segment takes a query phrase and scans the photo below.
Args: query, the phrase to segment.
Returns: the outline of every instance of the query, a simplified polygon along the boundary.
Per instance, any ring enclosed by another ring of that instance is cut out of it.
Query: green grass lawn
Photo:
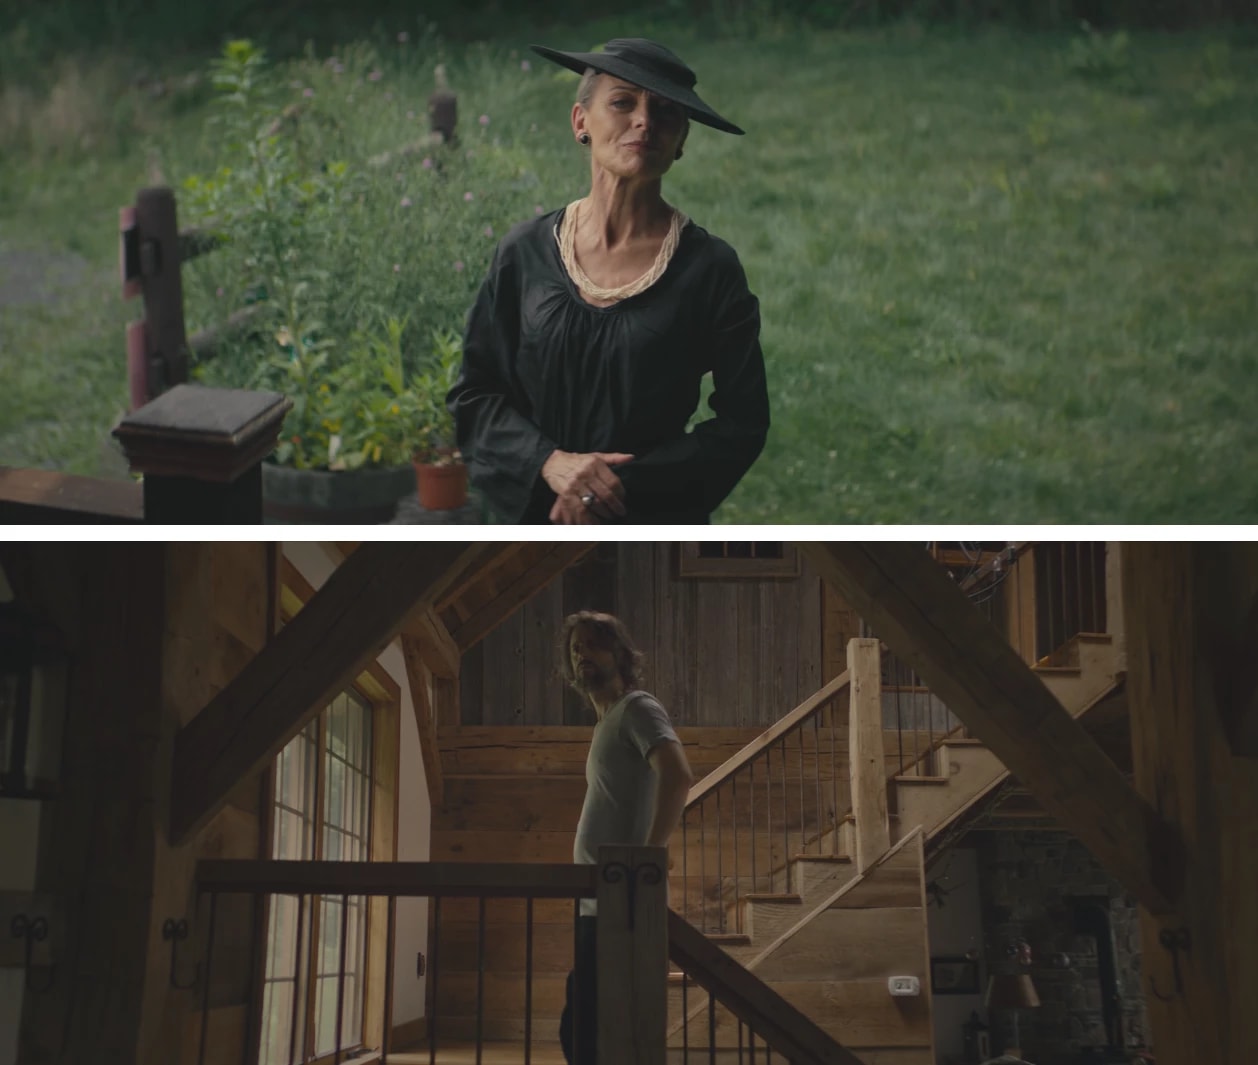
[[[677,28],[658,32],[699,72],[699,92],[749,132],[739,139],[698,126],[665,185],[669,199],[738,249],[761,305],[774,425],[764,454],[718,515],[717,521],[781,523],[1050,523],[1253,522],[1258,517],[1258,50],[1250,38],[1135,34],[1116,77],[1084,77],[1068,64],[1070,36],[977,29],[961,35],[901,25],[849,33],[765,29],[738,39],[700,40]],[[79,256],[81,276],[53,271],[40,302],[0,300],[0,463],[115,476],[122,467],[107,434],[125,405],[124,322],[137,311],[118,300],[116,212],[153,173],[186,173],[213,157],[203,130],[207,104],[194,94],[179,103],[134,107],[116,120],[119,132],[77,152],[0,152],[0,294],[32,253]],[[566,125],[573,88],[535,58],[528,75],[518,69],[529,37],[510,37],[450,58],[463,124],[489,113],[492,131],[529,151],[547,209],[580,194],[586,175]],[[637,30],[622,19],[546,36],[547,43],[576,48]],[[401,92],[422,103],[431,84],[398,71]]]

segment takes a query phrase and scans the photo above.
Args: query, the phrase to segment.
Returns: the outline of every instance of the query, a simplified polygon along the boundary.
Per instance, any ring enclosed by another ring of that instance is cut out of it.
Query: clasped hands
[[[573,453],[557,449],[547,458],[541,470],[541,476],[557,497],[548,517],[554,524],[597,524],[623,517],[627,514],[623,501],[626,490],[612,468],[629,461],[635,456],[622,453]],[[587,504],[582,498],[592,498]]]

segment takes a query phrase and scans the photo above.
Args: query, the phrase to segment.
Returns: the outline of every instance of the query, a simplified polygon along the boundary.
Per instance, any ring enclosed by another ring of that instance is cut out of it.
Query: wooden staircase
[[[790,892],[745,891],[728,900],[721,891],[728,926],[742,931],[707,936],[864,1061],[928,1065],[934,1061],[929,1018],[929,965],[923,885],[925,846],[989,797],[1009,779],[1009,772],[980,740],[954,735],[942,738],[909,772],[893,772],[888,780],[888,803],[892,849],[882,863],[860,875],[854,867],[854,820],[849,813],[813,844],[819,853],[796,853],[786,868],[774,870],[775,880],[790,882]],[[1109,635],[1079,634],[1044,663],[1032,667],[1065,708],[1078,719],[1123,682]],[[707,996],[688,985],[681,971],[669,976],[669,1047],[708,1048],[711,1029],[721,1054],[738,1048],[739,1032],[732,1016],[717,1006],[710,1017]],[[892,999],[886,988],[887,975],[917,975],[924,991],[919,999]],[[887,893],[898,877],[898,893]]]

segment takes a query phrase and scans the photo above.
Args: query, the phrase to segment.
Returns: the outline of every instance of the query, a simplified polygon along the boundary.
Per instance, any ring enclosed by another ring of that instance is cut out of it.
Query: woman
[[[769,418],[758,309],[735,251],[663,201],[660,182],[674,161],[681,158],[691,120],[732,133],[742,134],[694,94],[695,74],[668,49],[645,39],[615,39],[599,53],[568,53],[533,45],[538,54],[584,74],[571,115],[573,137],[590,151],[591,187],[588,196],[539,219],[516,226],[500,244],[467,321],[461,375],[447,398],[471,477],[500,521],[574,524],[610,522],[703,523],[743,476],[763,447]],[[699,401],[700,379],[712,372],[714,417],[685,432]]]

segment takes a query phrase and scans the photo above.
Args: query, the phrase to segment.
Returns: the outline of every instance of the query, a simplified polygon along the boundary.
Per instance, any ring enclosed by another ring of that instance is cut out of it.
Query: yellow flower
[[[390,410],[392,414],[396,415],[400,413],[400,408],[396,403],[391,405]]]
[[[319,390],[321,394],[329,394],[330,390],[329,386],[325,383],[319,386]]]

